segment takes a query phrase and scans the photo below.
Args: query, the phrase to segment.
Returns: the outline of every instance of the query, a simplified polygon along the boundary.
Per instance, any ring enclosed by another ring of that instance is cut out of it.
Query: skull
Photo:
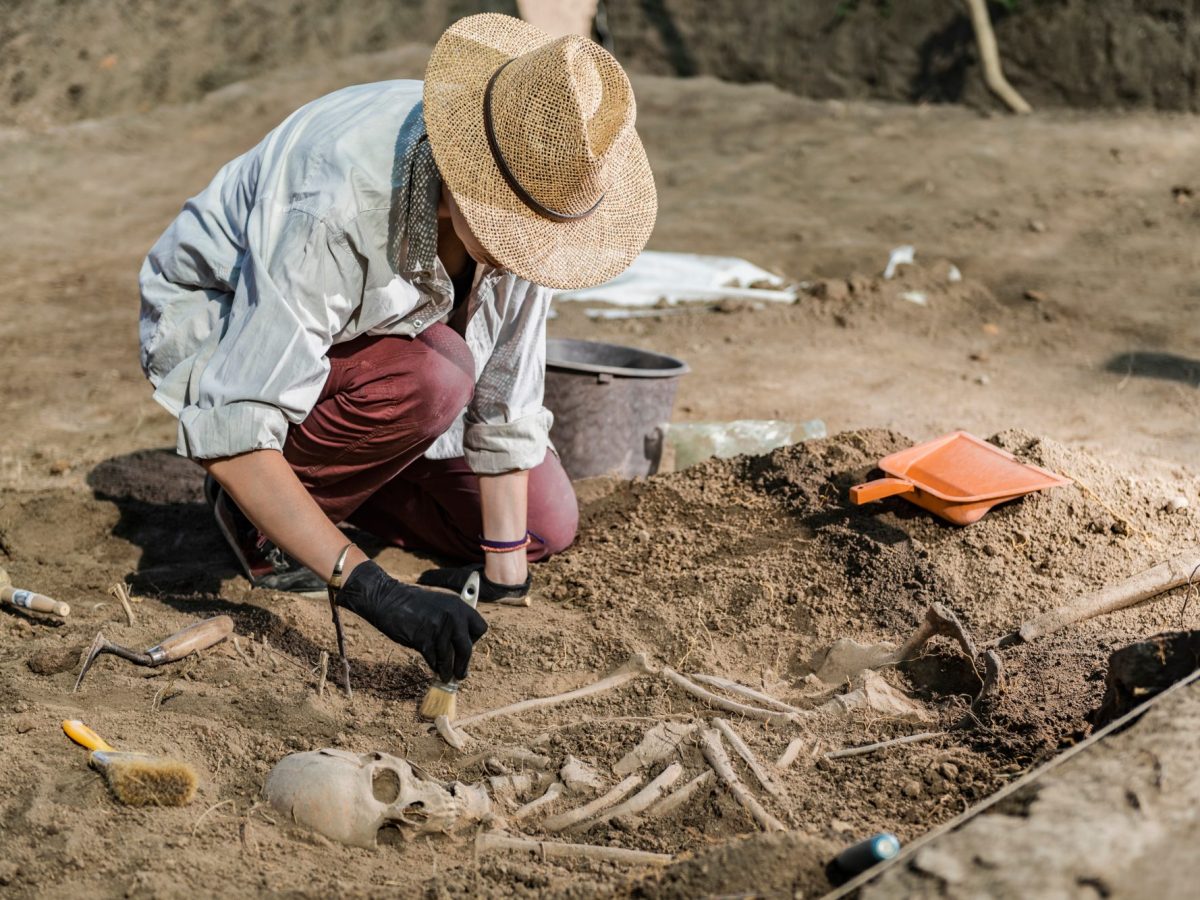
[[[434,781],[404,759],[381,753],[356,754],[334,748],[292,754],[283,758],[270,773],[265,784],[266,797],[277,811],[337,842],[374,849],[380,828],[396,827],[404,838],[430,833],[447,833],[490,817],[491,803],[486,791],[456,782],[447,785]]]

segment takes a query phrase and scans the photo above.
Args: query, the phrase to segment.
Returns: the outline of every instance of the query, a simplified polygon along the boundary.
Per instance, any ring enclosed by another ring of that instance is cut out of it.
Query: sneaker
[[[206,475],[204,487],[205,496],[214,514],[217,524],[243,570],[253,586],[292,593],[326,595],[327,583],[315,573],[292,558],[271,542],[251,523],[216,480]]]

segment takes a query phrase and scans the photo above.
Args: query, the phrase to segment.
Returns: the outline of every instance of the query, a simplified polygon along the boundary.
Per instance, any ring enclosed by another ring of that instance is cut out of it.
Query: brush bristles
[[[419,715],[423,718],[431,721],[440,716],[446,716],[450,721],[456,717],[457,695],[456,690],[448,690],[443,686],[435,684],[427,692],[419,709]]]
[[[110,762],[104,770],[110,786],[117,799],[129,806],[182,806],[190,803],[196,794],[198,779],[194,770],[186,763],[171,759],[146,757],[141,759],[127,758]]]

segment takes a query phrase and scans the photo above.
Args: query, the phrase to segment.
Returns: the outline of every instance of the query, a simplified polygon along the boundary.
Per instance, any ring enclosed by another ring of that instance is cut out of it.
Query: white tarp
[[[786,286],[782,278],[740,258],[653,251],[643,251],[625,272],[608,282],[592,288],[557,292],[554,298],[561,301],[594,301],[629,307],[650,307],[662,300],[669,304],[685,301],[712,301],[727,298],[739,298],[792,303],[797,297],[795,290]],[[751,289],[750,284],[760,285]]]

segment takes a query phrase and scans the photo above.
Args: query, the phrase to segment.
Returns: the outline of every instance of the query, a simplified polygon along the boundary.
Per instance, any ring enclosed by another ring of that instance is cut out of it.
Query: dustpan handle
[[[912,492],[916,489],[911,482],[891,477],[886,477],[850,487],[850,500],[855,505],[860,505],[896,495]]]

